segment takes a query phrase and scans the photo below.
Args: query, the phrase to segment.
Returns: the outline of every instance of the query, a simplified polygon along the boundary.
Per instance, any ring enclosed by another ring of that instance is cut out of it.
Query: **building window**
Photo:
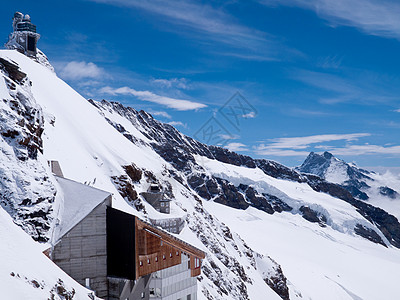
[[[142,299],[145,298],[145,292],[143,292],[142,291],[141,296]]]
[[[149,292],[150,297],[155,297],[155,288],[151,288],[150,287]]]
[[[163,260],[167,259],[166,258],[165,254],[164,256],[163,254]]]
[[[176,251],[176,256],[179,256],[179,251]]]
[[[195,258],[195,266],[194,266],[196,269],[200,267],[200,259],[199,258]]]
[[[172,251],[170,254],[170,258],[172,258]]]
[[[191,294],[189,294],[188,296],[187,294],[187,298],[186,296],[187,300],[191,300]]]
[[[147,262],[149,265],[150,263],[150,259],[148,257]]]
[[[143,266],[143,262],[141,261],[139,262],[140,266]]]
[[[158,262],[158,256],[156,256],[155,259],[156,262]]]
[[[164,202],[161,202],[161,207],[164,207],[165,206]]]

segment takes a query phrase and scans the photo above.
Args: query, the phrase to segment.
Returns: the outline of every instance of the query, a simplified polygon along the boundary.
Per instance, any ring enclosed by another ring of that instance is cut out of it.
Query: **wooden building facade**
[[[124,299],[173,299],[176,295],[191,292],[190,299],[196,299],[195,291],[197,284],[196,276],[201,274],[201,260],[205,258],[205,253],[195,247],[152,225],[141,220],[135,216],[112,208],[111,194],[61,177],[56,177],[65,195],[62,220],[57,227],[54,235],[53,246],[50,252],[51,259],[75,280],[93,290],[98,297],[111,300]],[[178,284],[174,288],[162,286],[162,279],[178,272],[185,275],[186,285]],[[158,288],[151,288],[152,284]]]

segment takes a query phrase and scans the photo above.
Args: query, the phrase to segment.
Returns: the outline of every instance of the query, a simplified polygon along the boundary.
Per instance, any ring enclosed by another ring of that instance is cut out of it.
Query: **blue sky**
[[[11,17],[16,10],[29,14],[41,35],[38,47],[45,52],[56,69],[58,75],[87,98],[114,100],[151,113],[159,120],[170,123],[184,133],[207,143],[221,144],[233,150],[256,157],[273,159],[290,166],[300,165],[310,151],[321,152],[327,150],[339,157],[365,167],[400,167],[400,3],[396,1],[376,0],[328,0],[178,1],[103,0],[83,1],[23,1],[3,3],[0,13],[0,33],[5,43],[11,28]]]

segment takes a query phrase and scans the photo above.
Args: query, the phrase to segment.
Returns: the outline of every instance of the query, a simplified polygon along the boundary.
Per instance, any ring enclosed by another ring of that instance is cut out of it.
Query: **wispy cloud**
[[[324,91],[324,95],[319,98],[319,102],[326,104],[333,104],[347,102],[378,103],[390,102],[399,100],[398,99],[396,87],[394,91],[393,89],[394,83],[399,79],[387,78],[383,75],[374,74],[359,70],[352,70],[344,72],[340,75],[326,72],[319,72],[300,69],[296,69],[289,75],[294,79],[321,90]]]
[[[310,146],[321,146],[318,144],[336,141],[347,141],[345,142],[355,141],[360,138],[370,136],[370,133],[354,133],[352,134],[334,134],[316,135],[300,137],[278,138],[269,140],[269,143],[263,143],[259,145],[254,148],[255,152],[260,155],[287,156],[302,156],[310,152]]]
[[[172,121],[167,123],[170,125],[176,127],[178,126],[186,128],[187,126],[188,125],[180,121]]]
[[[317,117],[333,115],[333,113],[329,112],[312,110],[300,108],[294,108],[290,110],[289,109],[289,113],[293,115],[298,115],[309,116],[313,116]]]
[[[400,4],[398,1],[382,0],[279,0],[260,0],[260,2],[269,5],[284,5],[300,7],[315,11],[318,16],[328,21],[333,26],[349,26],[354,27],[368,34],[373,35],[386,37],[400,39]]]
[[[396,110],[393,111],[396,112],[400,113],[400,109],[396,109]]]
[[[299,53],[281,44],[273,37],[264,32],[242,25],[234,18],[225,12],[223,7],[213,7],[212,5],[217,6],[218,2],[208,5],[198,1],[188,0],[155,0],[151,1],[133,0],[90,0],[95,2],[138,9],[160,16],[160,20],[164,20],[176,26],[164,26],[165,30],[174,31],[179,34],[188,36],[191,39],[199,39],[207,42],[207,45],[210,41],[229,47],[223,51],[219,51],[211,47],[217,53],[229,56],[235,56],[249,60],[275,60],[284,53],[291,55],[299,55]]]
[[[247,146],[244,144],[242,143],[234,142],[232,143],[228,143],[225,147],[231,151],[237,152],[242,151],[247,151],[249,150]]]
[[[155,79],[151,80],[151,82],[159,86],[166,88],[172,88],[185,89],[189,89],[189,87],[188,80],[185,78],[173,78],[169,79]]]
[[[92,62],[78,61],[71,61],[61,68],[60,75],[63,79],[70,80],[93,79],[97,79],[105,75],[105,71]]]
[[[267,146],[270,148],[283,148],[300,149],[304,149],[312,144],[316,144],[326,142],[337,141],[342,140],[349,141],[353,141],[358,139],[362,137],[370,136],[372,134],[366,133],[356,133],[352,134],[334,134],[316,135],[300,137],[280,138],[272,139],[270,144]]]
[[[140,100],[147,101],[159,104],[177,110],[182,111],[195,110],[206,107],[206,105],[201,103],[189,101],[190,100],[177,99],[165,96],[157,95],[152,92],[148,91],[138,91],[134,89],[127,87],[114,88],[107,86],[100,89],[100,93],[112,95],[129,95],[134,96]]]
[[[345,147],[332,149],[331,152],[335,154],[336,155],[349,156],[360,155],[364,155],[385,154],[400,155],[400,146],[386,146],[363,144],[365,145],[349,145]]]
[[[164,111],[150,111],[150,115],[151,113],[154,116],[160,116],[165,118],[170,119],[173,117],[166,112]]]
[[[319,150],[332,152],[334,155],[349,156],[368,155],[383,154],[400,155],[400,146],[396,145],[375,145],[364,143],[366,144],[353,144],[361,138],[372,136],[368,133],[355,133],[353,134],[335,134],[317,135],[301,137],[279,138],[270,140],[270,142],[258,145],[253,149],[257,154],[262,155],[286,157],[307,156],[309,152]],[[336,146],[323,143],[336,142],[342,140],[345,144],[342,146]]]

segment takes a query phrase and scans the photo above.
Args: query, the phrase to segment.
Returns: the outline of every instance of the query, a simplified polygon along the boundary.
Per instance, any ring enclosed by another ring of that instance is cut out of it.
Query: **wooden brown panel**
[[[182,252],[184,252],[190,256],[191,277],[200,275],[201,269],[201,259],[205,257],[205,253],[202,251],[190,245],[159,229],[136,218],[136,224],[135,228],[136,232],[136,247],[137,251],[136,260],[136,278],[167,268],[180,264]]]
[[[138,277],[140,277],[157,271],[177,265],[181,264],[181,252],[177,249],[171,246],[165,244],[160,247],[160,251],[152,254],[144,255],[139,255],[138,259],[139,261]]]
[[[165,242],[170,244],[184,252],[198,257],[202,259],[206,258],[205,257],[205,253],[199,249],[179,239],[164,231],[154,227],[150,224],[144,222],[136,218],[136,226],[137,230],[147,230],[151,232],[155,235],[158,235],[160,239],[161,239]]]

